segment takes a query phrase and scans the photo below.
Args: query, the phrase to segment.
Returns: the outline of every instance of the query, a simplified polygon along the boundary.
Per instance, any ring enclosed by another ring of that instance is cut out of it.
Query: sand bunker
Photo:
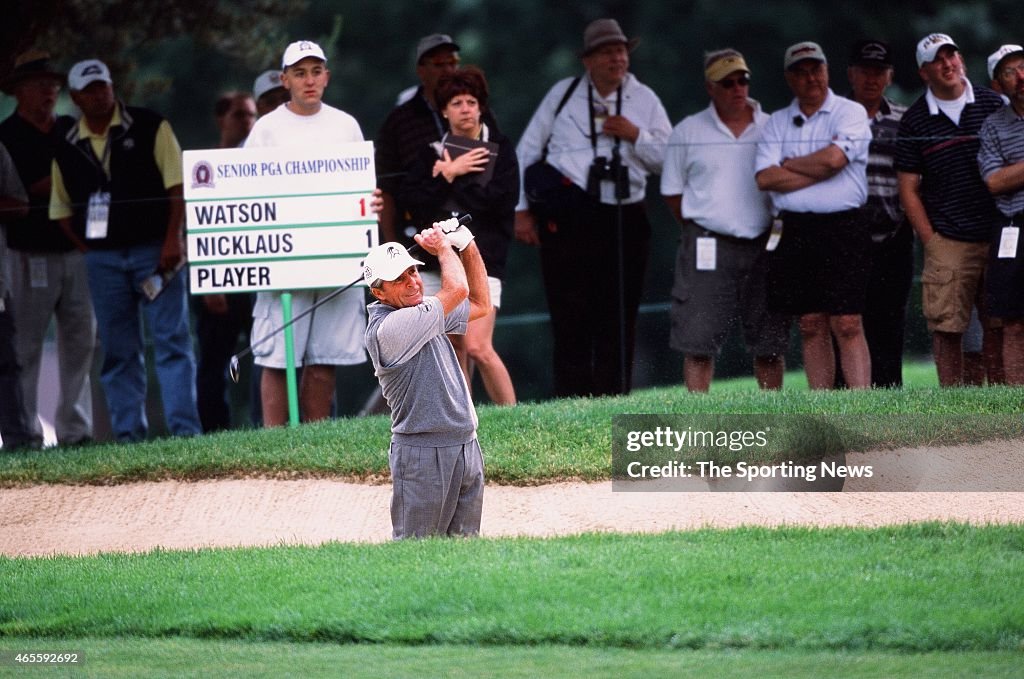
[[[483,536],[553,536],[595,531],[644,532],[748,525],[879,526],[914,522],[956,520],[975,524],[1024,522],[1024,458],[1024,448],[1018,440],[957,448],[929,448],[847,455],[847,464],[875,464],[877,471],[870,479],[847,479],[843,492],[711,492],[695,487],[693,492],[613,492],[611,483],[561,483],[532,487],[487,486],[482,529]],[[337,480],[247,480],[135,483],[116,486],[36,486],[0,490],[0,555],[17,556],[147,551],[156,548],[177,549],[295,544],[314,545],[332,541],[381,542],[390,539],[389,486],[356,484]],[[954,492],[925,492],[956,487]]]

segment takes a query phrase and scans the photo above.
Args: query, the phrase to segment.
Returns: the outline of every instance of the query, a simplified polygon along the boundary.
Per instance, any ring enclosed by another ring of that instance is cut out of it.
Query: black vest
[[[106,176],[89,140],[78,138],[78,125],[74,126],[56,152],[56,159],[73,205],[73,230],[93,249],[114,249],[146,244],[161,244],[166,236],[169,211],[168,198],[161,173],[154,159],[155,134],[164,118],[151,111],[133,107],[121,107],[122,124],[109,128],[110,157],[110,180]],[[111,199],[107,238],[85,240],[86,220],[90,195],[97,191],[110,191]]]
[[[65,136],[75,121],[69,116],[58,116],[50,132],[44,133],[15,112],[0,124],[0,141],[6,146],[26,190],[40,180],[51,176],[51,166],[56,148],[64,142]],[[29,194],[29,214],[22,218],[10,219],[7,224],[7,242],[11,249],[28,252],[67,252],[75,247],[61,230],[58,223],[48,218],[49,194],[39,196]]]

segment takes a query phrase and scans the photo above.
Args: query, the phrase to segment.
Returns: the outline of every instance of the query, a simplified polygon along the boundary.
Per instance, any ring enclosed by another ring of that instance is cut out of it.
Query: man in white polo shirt
[[[790,317],[767,311],[767,255],[765,248],[771,219],[768,196],[759,190],[754,179],[754,161],[761,128],[769,118],[749,95],[750,72],[742,55],[731,48],[706,53],[704,61],[705,86],[711,100],[707,109],[686,118],[674,128],[668,144],[661,182],[662,195],[682,228],[672,291],[670,346],[684,354],[684,380],[689,392],[708,392],[714,371],[714,362],[733,324],[741,322],[746,346],[754,357],[754,374],[761,389],[781,388]]]
[[[870,358],[861,320],[870,266],[870,234],[854,212],[867,200],[866,169],[871,132],[864,106],[834,94],[829,87],[827,60],[819,45],[803,41],[786,49],[784,63],[786,81],[795,96],[789,106],[772,114],[764,129],[756,153],[756,180],[760,189],[770,192],[773,208],[781,221],[769,240],[769,309],[799,315],[805,370],[811,389],[832,389],[836,370],[831,336],[835,335],[843,375],[849,388],[870,388]]]

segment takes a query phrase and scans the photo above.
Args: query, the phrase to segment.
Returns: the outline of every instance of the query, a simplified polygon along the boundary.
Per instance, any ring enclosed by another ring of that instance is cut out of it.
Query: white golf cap
[[[925,64],[934,61],[939,50],[943,47],[948,45],[959,51],[958,47],[949,35],[938,33],[933,33],[921,39],[918,44],[916,50],[916,58],[919,68]]]
[[[1003,59],[1012,55],[1024,53],[1024,49],[1021,45],[1009,44],[1001,46],[998,50],[989,56],[987,60],[988,72],[992,80],[996,80],[996,74],[999,64]]]
[[[411,266],[425,264],[413,258],[402,244],[395,242],[387,242],[379,245],[370,251],[364,261],[363,276],[365,282],[372,288],[377,281],[392,281],[396,279]]]
[[[827,64],[827,59],[821,47],[816,42],[804,41],[790,46],[785,52],[784,61],[784,69],[788,70],[791,66],[804,60],[812,60]]]
[[[112,84],[112,80],[108,67],[101,61],[97,59],[91,59],[78,62],[71,67],[68,76],[68,85],[70,90],[76,91],[80,91],[93,82],[100,81]]]
[[[283,88],[280,78],[281,71],[272,69],[262,72],[255,80],[253,86],[253,96],[256,101],[264,94],[274,89]]]
[[[317,44],[311,41],[301,40],[289,44],[284,53],[282,60],[282,70],[306,58],[313,58],[318,59],[326,63],[327,59],[321,47]]]

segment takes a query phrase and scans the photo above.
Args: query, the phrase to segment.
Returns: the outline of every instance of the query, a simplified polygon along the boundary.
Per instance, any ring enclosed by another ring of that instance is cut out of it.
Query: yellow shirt
[[[182,158],[180,146],[168,122],[164,119],[158,128],[154,144],[154,159],[163,179],[164,187],[168,189],[183,183]],[[49,218],[55,220],[69,218],[73,215],[73,205],[65,186],[61,171],[56,161],[52,162],[52,185],[49,209]],[[109,174],[109,157],[104,158],[104,151],[108,141],[110,127],[122,124],[121,107],[117,106],[108,128],[101,133],[95,133],[90,130],[84,118],[79,120],[79,138],[89,139],[96,157],[104,160],[104,170]]]

